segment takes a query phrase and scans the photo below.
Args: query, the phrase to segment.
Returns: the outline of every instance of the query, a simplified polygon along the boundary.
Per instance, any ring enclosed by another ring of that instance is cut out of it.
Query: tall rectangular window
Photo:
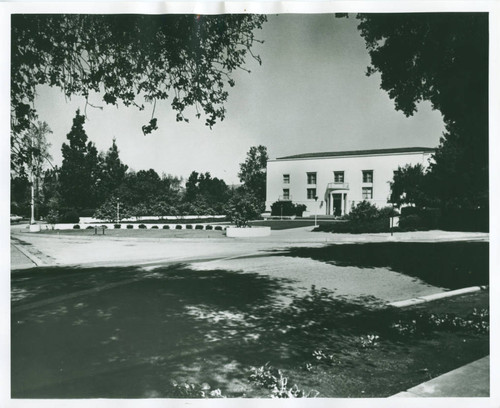
[[[334,182],[337,183],[344,183],[344,171],[334,171]]]
[[[317,182],[317,173],[315,172],[308,172],[307,175],[307,184],[311,184],[315,185]]]
[[[290,175],[288,174],[283,174],[283,183],[285,184],[289,184],[290,182]]]
[[[316,189],[314,188],[308,188],[307,191],[307,199],[315,199],[316,195]]]
[[[288,189],[283,189],[283,200],[289,200],[290,198],[290,190]]]
[[[365,199],[372,199],[373,197],[373,188],[371,187],[362,187],[362,198]]]
[[[363,183],[373,183],[373,170],[364,170],[362,171],[363,179]]]

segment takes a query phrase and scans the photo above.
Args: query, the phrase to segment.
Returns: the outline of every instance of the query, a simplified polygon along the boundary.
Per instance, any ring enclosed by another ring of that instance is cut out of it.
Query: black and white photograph
[[[181,3],[2,3],[2,127],[9,136],[2,147],[4,213],[10,204],[10,226],[4,217],[2,296],[2,392],[6,406],[54,406],[147,403],[185,405],[215,403],[215,399],[249,406],[299,398],[298,404],[389,406],[497,407],[495,349],[498,254],[498,214],[495,145],[498,151],[498,63],[498,2],[485,2],[430,8],[428,2],[361,2],[347,6],[345,2]]]

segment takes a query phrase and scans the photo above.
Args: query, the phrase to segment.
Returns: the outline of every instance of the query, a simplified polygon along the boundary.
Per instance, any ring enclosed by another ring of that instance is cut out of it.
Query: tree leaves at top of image
[[[395,102],[396,108],[408,116],[416,112],[416,104],[424,99],[430,101],[433,107],[443,114],[445,121],[452,120],[456,121],[463,120],[461,116],[473,109],[487,108],[488,83],[488,13],[396,13],[394,14],[360,14],[358,28],[366,43],[371,59],[371,65],[367,70],[368,75],[378,72],[381,74],[381,86]],[[479,106],[470,106],[476,102]]]
[[[211,128],[218,120],[223,120],[226,112],[224,105],[228,97],[227,86],[234,87],[233,71],[243,67],[248,54],[260,63],[260,58],[252,53],[251,48],[255,42],[262,42],[255,38],[255,31],[261,28],[267,17],[259,15],[232,15],[210,16],[182,15],[12,15],[11,83],[11,124],[13,143],[19,142],[19,136],[38,117],[33,106],[37,85],[47,85],[60,88],[66,96],[81,95],[87,98],[92,91],[101,93],[104,103],[115,105],[121,102],[126,106],[132,105],[142,110],[142,97],[149,102],[169,99],[172,109],[177,112],[176,121],[189,121],[184,115],[185,108],[192,106],[196,108],[197,116],[206,115],[205,124]],[[152,118],[149,124],[141,127],[146,135],[158,127],[153,108]]]
[[[359,28],[372,61],[366,74],[380,73],[382,87],[394,101],[396,110],[402,111],[408,117],[416,112],[418,102],[429,101],[433,108],[441,112],[446,128],[430,167],[430,194],[438,198],[445,207],[488,208],[488,90],[489,34],[488,13],[390,13],[386,14],[358,14]]]

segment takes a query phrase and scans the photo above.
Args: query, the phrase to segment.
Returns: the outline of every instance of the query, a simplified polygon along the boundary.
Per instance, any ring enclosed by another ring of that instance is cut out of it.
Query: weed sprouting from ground
[[[362,348],[374,348],[378,346],[378,341],[380,338],[380,336],[373,334],[369,334],[365,336],[361,336],[359,340]]]
[[[178,383],[174,381],[172,384],[172,397],[177,398],[225,398],[222,394],[220,389],[216,389],[212,390],[210,386],[206,383],[201,384],[185,383]]]
[[[468,315],[464,318],[448,313],[441,315],[430,313],[420,313],[412,319],[406,320],[399,320],[391,325],[390,328],[393,332],[403,336],[427,333],[431,331],[459,331],[457,330],[468,331],[477,334],[484,334],[489,333],[489,311],[486,309],[479,309],[474,308],[473,312]]]
[[[282,371],[272,367],[268,363],[258,368],[253,368],[249,378],[251,382],[260,387],[270,390],[272,398],[313,398],[317,397],[319,393],[314,390],[307,392],[301,389],[295,384],[291,387],[288,386],[288,378],[284,376]]]

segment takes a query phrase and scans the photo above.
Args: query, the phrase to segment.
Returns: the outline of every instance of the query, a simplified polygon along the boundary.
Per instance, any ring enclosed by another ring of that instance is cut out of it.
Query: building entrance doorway
[[[333,204],[333,215],[336,216],[341,216],[342,214],[342,194],[332,194]]]

